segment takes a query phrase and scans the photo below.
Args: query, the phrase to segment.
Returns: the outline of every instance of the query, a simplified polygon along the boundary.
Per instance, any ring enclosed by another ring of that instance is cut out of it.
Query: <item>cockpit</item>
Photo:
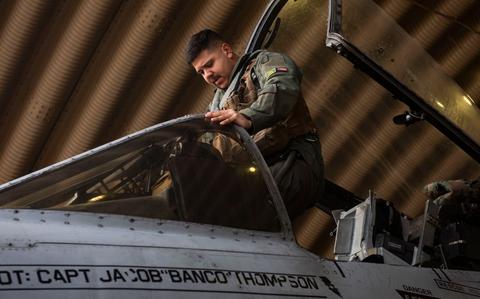
[[[198,115],[185,123],[163,127],[151,132],[145,131],[137,137],[127,136],[121,143],[107,145],[104,150],[90,152],[90,158],[77,160],[78,156],[68,160],[62,165],[54,165],[40,173],[32,174],[27,182],[18,185],[14,184],[1,193],[0,200],[3,208],[11,208],[46,209],[123,215],[190,222],[264,231],[280,231],[278,217],[271,196],[257,162],[252,158],[237,135],[230,130],[222,130],[212,127]]]

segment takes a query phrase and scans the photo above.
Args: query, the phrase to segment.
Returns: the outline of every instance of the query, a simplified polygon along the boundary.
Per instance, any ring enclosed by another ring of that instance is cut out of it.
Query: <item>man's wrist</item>
[[[246,126],[244,127],[250,135],[251,134],[253,133],[253,123],[250,117],[247,115],[243,113],[239,113],[246,119]]]

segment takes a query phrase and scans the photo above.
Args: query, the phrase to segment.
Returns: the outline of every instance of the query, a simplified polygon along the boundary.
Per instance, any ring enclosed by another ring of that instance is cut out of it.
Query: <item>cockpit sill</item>
[[[251,253],[273,255],[306,256],[312,254],[300,249],[292,239],[285,239],[284,234],[255,231],[203,224],[164,220],[118,215],[77,212],[72,212],[19,209],[1,209],[0,214],[0,221],[2,228],[2,233],[0,237],[0,249],[4,250],[33,249],[38,245],[53,244],[63,244],[160,248],[183,249],[201,249],[207,251],[224,251],[240,253]]]

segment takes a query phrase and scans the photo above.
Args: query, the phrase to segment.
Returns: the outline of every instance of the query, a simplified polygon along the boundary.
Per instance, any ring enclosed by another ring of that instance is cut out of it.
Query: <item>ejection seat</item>
[[[260,174],[248,172],[248,165],[237,165],[225,162],[219,151],[209,144],[195,141],[186,141],[181,144],[179,152],[170,158],[168,165],[172,178],[174,195],[180,219],[186,221],[242,228],[259,229],[259,223],[265,219],[274,219],[273,215],[266,216],[265,213],[274,213],[273,207],[265,208],[265,198],[268,194]],[[271,223],[263,225],[271,227]],[[264,200],[258,200],[259,196]]]

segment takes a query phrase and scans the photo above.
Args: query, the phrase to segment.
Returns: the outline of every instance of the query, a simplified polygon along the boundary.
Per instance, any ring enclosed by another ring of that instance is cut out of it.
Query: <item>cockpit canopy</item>
[[[0,203],[2,208],[28,209],[47,209],[115,214],[218,225],[246,229],[268,231],[279,231],[278,217],[271,196],[257,162],[251,156],[232,127],[222,130],[209,124],[200,116],[193,116],[152,127],[31,174],[0,187]]]

